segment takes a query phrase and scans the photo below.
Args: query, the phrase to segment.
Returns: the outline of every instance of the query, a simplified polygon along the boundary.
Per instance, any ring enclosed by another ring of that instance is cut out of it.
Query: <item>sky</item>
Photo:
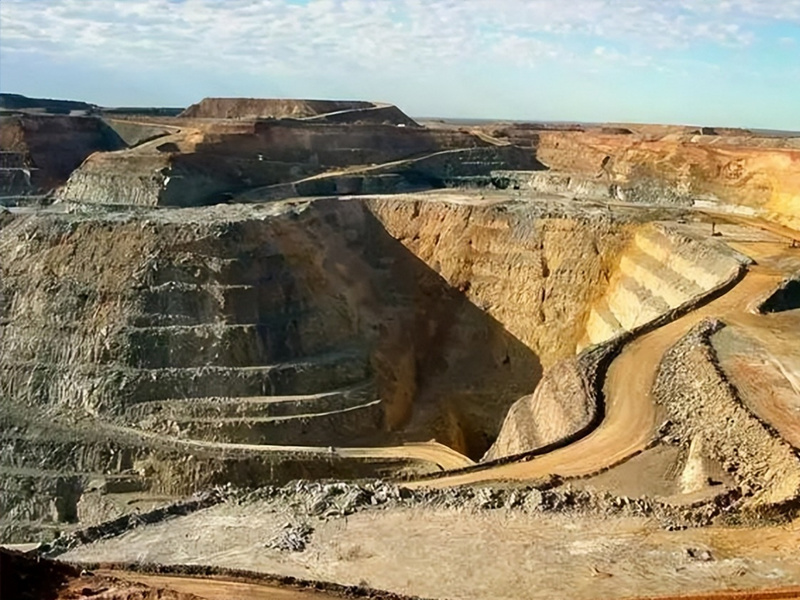
[[[653,122],[800,130],[800,0],[0,0],[0,91],[45,97],[83,100],[106,106],[186,106],[207,96],[361,99],[392,102],[413,116],[611,122]]]

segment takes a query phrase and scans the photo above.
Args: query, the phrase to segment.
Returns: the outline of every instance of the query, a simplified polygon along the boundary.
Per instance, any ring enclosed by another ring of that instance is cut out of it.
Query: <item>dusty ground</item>
[[[134,561],[147,563],[213,565],[351,585],[364,585],[422,597],[479,598],[616,598],[697,593],[723,589],[740,590],[800,585],[800,564],[796,559],[800,523],[766,529],[755,536],[751,530],[716,528],[666,531],[647,518],[608,518],[518,510],[391,509],[386,511],[367,511],[341,519],[309,519],[313,532],[306,548],[301,553],[271,549],[268,542],[285,529],[289,515],[266,503],[239,505],[227,504],[71,551],[64,558],[77,561]]]
[[[126,570],[123,566],[102,565],[92,571],[64,563],[47,560],[0,548],[0,597],[17,600],[76,600],[89,597],[104,600],[230,600],[234,598],[245,600],[307,600],[333,598],[382,598],[388,600],[401,599],[395,595],[362,588],[347,589],[335,586],[293,581],[242,573],[212,576],[208,574],[193,576],[179,569],[163,574]]]

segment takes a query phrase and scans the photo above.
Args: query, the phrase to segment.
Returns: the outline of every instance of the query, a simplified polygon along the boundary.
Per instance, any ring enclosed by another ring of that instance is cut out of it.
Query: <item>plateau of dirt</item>
[[[179,598],[352,596],[457,598],[796,598],[800,491],[800,215],[799,138],[759,136],[744,130],[632,125],[564,126],[530,123],[469,126],[413,120],[393,105],[368,102],[208,98],[185,110],[107,109],[8,96],[0,129],[0,214],[0,542],[30,553],[2,553],[3,568],[29,597]]]

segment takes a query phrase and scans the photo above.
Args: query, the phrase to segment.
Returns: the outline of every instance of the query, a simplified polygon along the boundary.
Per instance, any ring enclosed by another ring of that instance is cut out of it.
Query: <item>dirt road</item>
[[[432,463],[444,470],[455,470],[471,466],[475,464],[471,459],[444,445],[434,442],[407,443],[401,446],[343,448],[303,446],[242,444],[185,439],[145,431],[138,429],[103,423],[101,428],[139,437],[167,441],[176,446],[189,449],[193,448],[214,449],[225,451],[242,451],[264,453],[292,453],[329,459],[332,455],[342,458],[365,459],[408,459]]]
[[[701,320],[710,317],[724,318],[747,311],[754,297],[762,295],[779,284],[785,275],[774,270],[756,266],[728,293],[705,306],[650,333],[643,335],[627,345],[609,369],[604,387],[606,402],[606,415],[600,426],[586,437],[571,445],[525,462],[514,463],[464,474],[457,474],[432,481],[411,483],[409,487],[447,487],[496,480],[530,480],[553,474],[568,477],[591,475],[616,464],[645,449],[652,439],[657,425],[655,404],[651,392],[661,358],[665,352]]]
[[[229,600],[233,599],[250,600],[323,600],[327,598],[341,598],[342,596],[314,590],[302,590],[261,583],[239,581],[233,580],[189,577],[170,575],[150,575],[109,570],[96,572],[99,576],[126,581],[132,584],[141,584],[160,592],[169,591],[176,592],[181,596],[206,600]]]

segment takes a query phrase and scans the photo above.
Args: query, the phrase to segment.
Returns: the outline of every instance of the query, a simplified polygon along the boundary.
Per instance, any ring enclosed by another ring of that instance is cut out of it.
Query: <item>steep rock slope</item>
[[[537,158],[554,170],[608,186],[612,198],[636,202],[673,202],[690,203],[704,201],[720,209],[760,215],[795,229],[800,229],[800,169],[800,143],[795,139],[758,138],[751,136],[666,135],[656,139],[640,135],[609,135],[593,132],[541,132],[537,148]]]
[[[571,354],[581,334],[589,300],[604,286],[631,224],[596,222],[579,212],[549,212],[535,205],[490,205],[370,198],[358,200],[178,211],[87,218],[76,215],[18,218],[1,231],[3,287],[2,393],[20,405],[74,409],[159,431],[214,440],[350,445],[383,429],[402,430],[411,440],[435,438],[477,458],[490,446],[511,403],[534,390],[545,367]],[[580,239],[582,244],[561,245],[563,238]]]
[[[586,323],[586,335],[579,348],[609,340],[626,331],[631,331],[704,294],[718,286],[739,269],[740,262],[737,254],[724,245],[695,239],[664,225],[650,225],[639,230],[621,255],[605,293],[594,302]]]
[[[17,155],[30,175],[30,188],[28,192],[45,193],[65,182],[70,175],[92,153],[118,150],[126,147],[124,141],[106,124],[98,117],[42,116],[24,116],[4,117],[0,122],[0,151]]]
[[[246,190],[295,181],[324,172],[344,171],[355,166],[379,164],[450,150],[483,147],[489,145],[476,137],[465,133],[377,124],[334,124],[282,120],[251,123],[242,130],[229,131],[225,124],[200,131],[193,130],[145,143],[131,151],[92,155],[59,192],[61,200],[89,203],[158,206],[195,206],[223,202]]]

